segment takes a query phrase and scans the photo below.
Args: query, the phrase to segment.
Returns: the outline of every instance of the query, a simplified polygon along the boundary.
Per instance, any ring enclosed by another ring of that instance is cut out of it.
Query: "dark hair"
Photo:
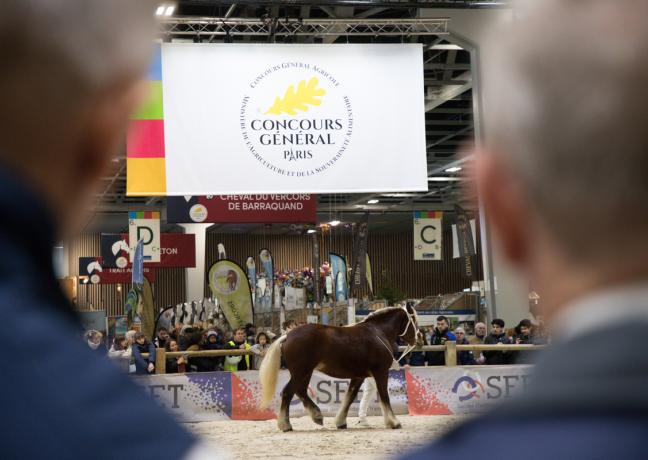
[[[121,351],[125,349],[122,345],[121,346],[122,341],[126,340],[126,336],[121,335],[119,336],[114,337],[113,342],[113,348],[117,351]]]
[[[524,319],[519,322],[518,327],[519,328],[523,327],[530,328],[532,327],[532,324],[530,320],[528,319]]]
[[[506,327],[505,326],[505,324],[504,320],[498,318],[491,320],[491,325],[494,326],[496,325],[502,328]]]
[[[295,325],[296,325],[296,322],[293,320],[287,320],[282,324],[282,328],[285,330],[289,328],[290,326]]]
[[[165,350],[167,351],[171,351],[170,348],[171,341],[172,342],[176,342],[176,345],[177,343],[179,347],[178,341],[175,339],[171,338],[166,342],[165,346]]]
[[[162,326],[158,328],[157,332],[158,334],[162,331],[164,331],[168,332],[168,329],[166,327]]]
[[[437,315],[436,321],[444,321],[449,325],[450,323],[447,317],[442,315],[438,316]]]
[[[134,340],[136,341],[143,337],[146,341],[147,339],[143,332],[136,332],[134,336]]]
[[[270,340],[268,336],[265,332],[259,332],[256,337],[256,343],[259,343],[259,340],[261,336],[264,336],[266,339],[267,343],[270,343]]]
[[[234,335],[239,331],[244,331],[242,332],[247,333],[246,329],[244,327],[241,327],[237,328],[233,331]]]
[[[203,338],[203,332],[198,329],[192,329],[191,332],[185,333],[185,341],[184,343],[186,349],[193,345],[200,345]]]

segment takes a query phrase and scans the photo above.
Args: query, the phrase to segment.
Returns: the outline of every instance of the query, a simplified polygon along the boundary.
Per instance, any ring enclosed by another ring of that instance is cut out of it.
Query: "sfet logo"
[[[490,400],[509,397],[513,394],[526,388],[530,376],[527,374],[520,374],[518,375],[493,375],[486,378],[484,384],[479,376],[472,377],[467,375],[463,376],[456,380],[451,389],[452,393],[456,394],[460,402],[462,402],[480,398],[485,395],[486,399]]]
[[[279,64],[266,69],[249,83],[249,91],[243,98],[240,111],[240,127],[245,145],[254,158],[267,168],[278,174],[288,177],[306,177],[322,173],[333,167],[342,157],[349,147],[353,131],[353,110],[349,96],[345,92],[344,85],[332,74],[315,64],[302,62],[289,62]]]

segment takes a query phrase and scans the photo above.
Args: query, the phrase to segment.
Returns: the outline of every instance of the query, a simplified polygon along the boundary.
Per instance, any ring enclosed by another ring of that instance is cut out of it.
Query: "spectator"
[[[203,342],[203,335],[202,331],[186,326],[183,329],[183,333],[181,336],[185,346],[184,351],[192,352],[201,350],[201,345]],[[192,358],[188,358],[187,367],[187,372],[198,372],[202,367],[202,360],[205,358],[199,357],[194,357]],[[180,340],[178,344],[182,351]]]
[[[251,369],[250,362],[250,355],[241,356],[243,355],[239,355],[235,356],[226,356],[225,358],[224,371],[242,371]],[[246,333],[244,328],[235,329],[234,338],[225,345],[225,349],[233,349],[248,350],[252,347],[246,342]]]
[[[198,371],[201,372],[209,372],[222,370],[223,364],[223,357],[204,357],[197,361]],[[220,350],[224,348],[224,344],[216,331],[211,330],[206,333],[206,337],[202,346],[202,350]]]
[[[168,331],[165,327],[159,327],[158,332],[154,342],[156,347],[159,348],[166,348],[166,344],[170,337]]]
[[[445,345],[447,341],[456,341],[455,335],[449,331],[449,320],[444,316],[438,316],[436,322],[436,327],[433,332],[430,345]],[[427,361],[429,366],[445,366],[445,352],[441,351],[427,352]]]
[[[251,345],[255,344],[256,329],[253,324],[249,323],[245,324],[245,329],[247,342],[251,344]]]
[[[113,343],[111,347],[108,352],[108,356],[111,358],[130,358],[131,354],[131,348],[127,338],[124,336],[117,336],[113,339]]]
[[[427,356],[426,352],[420,351],[412,351],[407,358],[407,363],[411,366],[421,367],[426,365]],[[423,345],[427,345],[428,341],[423,333],[422,341]]]
[[[166,373],[185,373],[186,371],[187,360],[185,356],[176,357],[167,357],[166,362]],[[177,341],[173,339],[168,339],[166,346],[166,351],[171,352],[179,352],[180,350]]]
[[[85,335],[86,341],[88,346],[95,354],[103,356],[107,355],[107,350],[105,345],[103,342],[103,335],[101,332],[94,330],[89,330]]]
[[[535,339],[532,334],[532,325],[531,321],[527,319],[523,319],[515,328],[515,334],[512,341],[515,344],[524,344],[531,345],[535,344]],[[511,353],[511,363],[520,364],[533,364],[537,351],[517,351]]]
[[[491,323],[491,334],[486,337],[484,344],[510,344],[504,328],[506,323],[501,319],[494,319]],[[509,353],[506,351],[496,351],[491,350],[482,352],[485,358],[485,364],[490,365],[494,365],[509,364]]]
[[[469,343],[474,345],[483,344],[487,334],[487,328],[486,324],[482,322],[476,323],[474,328],[476,334],[468,339]]]
[[[282,325],[283,334],[286,334],[297,327],[297,323],[293,320],[286,320]]]
[[[254,369],[260,369],[261,364],[267,352],[270,347],[270,342],[268,336],[265,332],[258,332],[256,339],[256,344],[251,347],[250,350],[254,354],[253,358],[253,363]]]
[[[469,350],[457,351],[457,363],[460,365],[475,365],[476,363],[472,351]],[[468,345],[470,344],[468,340],[465,335],[465,330],[461,327],[457,327],[454,332],[456,337],[456,341],[457,345]]]
[[[132,354],[135,364],[135,373],[139,375],[145,375],[154,373],[155,369],[156,350],[154,344],[148,340],[142,332],[137,332],[135,335],[135,341],[132,348]],[[148,353],[148,358],[144,358],[142,354]]]

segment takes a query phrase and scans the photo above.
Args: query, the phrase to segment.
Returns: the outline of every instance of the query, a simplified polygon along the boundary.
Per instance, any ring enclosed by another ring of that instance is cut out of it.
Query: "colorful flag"
[[[348,291],[347,268],[346,260],[342,257],[334,253],[330,253],[329,256],[331,264],[332,277],[334,285],[334,289],[336,301],[343,301],[348,300]]]
[[[227,321],[233,329],[244,326],[249,323],[253,323],[253,315],[252,300],[247,277],[244,271],[239,265],[232,261],[228,260],[220,260],[212,265],[209,271],[208,278],[210,288],[214,297],[218,299],[220,307],[224,314]]]

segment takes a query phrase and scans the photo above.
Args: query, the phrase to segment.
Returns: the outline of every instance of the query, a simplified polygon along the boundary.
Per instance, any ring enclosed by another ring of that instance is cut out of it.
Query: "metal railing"
[[[505,344],[483,344],[457,345],[456,342],[447,342],[446,345],[427,345],[415,348],[413,351],[430,352],[428,351],[445,352],[445,366],[457,366],[457,352],[467,351],[538,351],[546,348],[546,345],[514,344],[507,345]],[[166,359],[171,358],[188,357],[186,358],[213,357],[238,356],[255,355],[249,350],[234,349],[228,350],[210,350],[190,351],[168,352],[162,348],[156,349],[156,361],[155,365],[157,374],[166,374]],[[148,358],[148,353],[144,353],[141,357]],[[404,351],[406,347],[399,347],[399,351]]]

